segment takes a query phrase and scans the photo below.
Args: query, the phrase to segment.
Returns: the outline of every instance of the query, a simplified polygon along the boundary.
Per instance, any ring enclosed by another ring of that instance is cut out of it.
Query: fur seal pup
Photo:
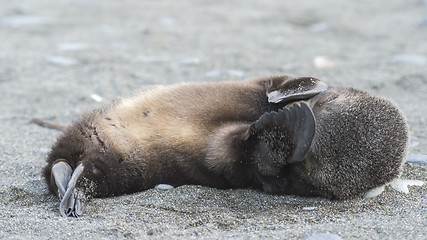
[[[80,216],[83,212],[85,203],[89,198],[113,196],[145,190],[161,183],[177,186],[185,184],[196,184],[219,188],[254,188],[273,194],[293,194],[303,196],[319,196],[334,199],[344,199],[358,196],[373,188],[389,182],[400,174],[408,143],[408,132],[405,120],[400,111],[389,101],[352,88],[332,88],[314,78],[293,78],[286,75],[240,82],[200,83],[188,83],[164,87],[156,87],[139,93],[131,97],[118,100],[108,106],[87,113],[65,130],[51,150],[43,173],[50,190],[60,198],[60,213],[64,216]]]

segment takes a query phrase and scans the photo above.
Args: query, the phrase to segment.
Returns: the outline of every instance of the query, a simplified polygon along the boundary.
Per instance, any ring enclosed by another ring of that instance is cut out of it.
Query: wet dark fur
[[[220,188],[254,188],[275,194],[291,194],[342,199],[358,196],[375,187],[385,184],[399,175],[407,147],[408,135],[405,120],[397,108],[388,101],[354,89],[331,88],[317,95],[302,99],[283,100],[279,103],[269,103],[265,93],[282,88],[289,77],[285,76],[237,83],[188,84],[165,88],[163,96],[153,95],[153,99],[143,101],[148,106],[140,107],[134,113],[140,120],[140,128],[158,127],[154,123],[170,128],[160,128],[155,137],[147,137],[147,144],[140,148],[122,149],[129,144],[133,146],[135,138],[121,135],[129,127],[114,110],[123,105],[121,100],[107,107],[87,113],[67,129],[52,148],[43,174],[52,192],[57,194],[55,183],[51,178],[51,168],[58,159],[64,159],[74,170],[78,164],[83,164],[85,170],[76,187],[83,190],[87,197],[106,197],[145,190],[161,183],[177,186],[185,184],[197,184]],[[304,159],[294,164],[283,163],[279,168],[267,169],[257,163],[259,156],[265,156],[266,162],[272,149],[263,146],[262,140],[250,138],[250,128],[263,114],[283,108],[298,100],[304,100],[312,109],[316,122],[316,131],[309,151]],[[147,119],[172,115],[176,122]],[[186,135],[172,135],[176,132],[180,134],[181,127]]]

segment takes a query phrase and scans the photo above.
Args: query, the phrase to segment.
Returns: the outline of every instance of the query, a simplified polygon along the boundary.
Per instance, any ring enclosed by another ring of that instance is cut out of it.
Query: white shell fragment
[[[227,71],[228,75],[235,77],[243,77],[245,76],[245,72],[238,70],[232,70],[234,69],[230,70]]]
[[[324,22],[317,22],[319,23],[315,23],[309,26],[309,31],[317,33],[319,32],[323,32],[329,29],[329,27],[328,23]]]
[[[365,192],[364,198],[372,198],[377,196],[381,194],[385,189],[385,185],[382,185],[382,186],[369,190],[366,194]]]
[[[90,95],[91,99],[92,99],[96,102],[102,102],[103,100],[103,98],[102,97],[98,95],[93,93],[93,94]]]
[[[423,164],[427,164],[427,155],[423,154],[411,154],[407,156],[407,158],[406,163],[410,163]]]
[[[392,181],[386,186],[390,186],[393,189],[402,193],[409,193],[409,189],[408,186],[421,186],[425,183],[424,182],[419,180],[401,179],[396,179]],[[372,198],[377,196],[381,194],[385,189],[386,184],[382,186],[369,190],[366,194],[365,192],[364,198]]]
[[[221,71],[217,70],[209,70],[211,71],[207,71],[205,74],[206,77],[210,78],[217,77],[221,76]]]
[[[78,61],[74,59],[58,56],[48,56],[46,60],[51,63],[56,65],[65,66],[70,66],[78,64]]]
[[[185,58],[182,58],[173,62],[172,65],[176,66],[191,65],[199,65],[202,61],[202,59],[197,57],[189,57]]]
[[[174,18],[170,17],[163,17],[159,19],[159,23],[165,26],[171,26],[175,24],[176,20]]]
[[[425,183],[424,182],[419,180],[401,179],[396,179],[391,182],[390,181],[390,186],[394,189],[400,192],[405,193],[409,193],[408,185],[409,186],[421,186]]]
[[[41,148],[39,149],[40,153],[46,154],[49,153],[50,149],[51,148]]]
[[[311,207],[303,207],[302,210],[307,211],[311,211],[317,209],[317,207],[313,206]]]
[[[307,238],[305,239],[308,240],[342,240],[342,239],[339,235],[328,233],[319,233],[321,234],[314,235]]]
[[[313,62],[314,66],[318,69],[326,69],[334,67],[334,63],[330,60],[325,57],[321,56],[316,56],[313,60]]]
[[[87,49],[89,47],[85,44],[76,42],[65,42],[58,45],[57,44],[57,49],[61,51],[75,51]]]
[[[136,62],[149,63],[166,63],[172,61],[171,57],[165,56],[137,56],[133,58],[132,61]]]
[[[33,26],[44,25],[50,22],[50,19],[47,18],[42,16],[37,16],[21,15],[17,15],[15,16],[10,16],[5,18],[0,22],[4,25],[12,27],[16,27]]]
[[[426,57],[422,55],[413,54],[411,55],[397,55],[391,58],[390,62],[393,64],[405,64],[412,65],[423,65],[427,63],[427,59]]]
[[[175,188],[171,185],[167,184],[159,184],[155,186],[154,189],[163,190],[167,190]]]

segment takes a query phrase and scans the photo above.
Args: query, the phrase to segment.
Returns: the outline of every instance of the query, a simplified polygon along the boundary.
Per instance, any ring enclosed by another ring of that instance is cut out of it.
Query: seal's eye
[[[329,95],[324,98],[320,101],[320,105],[323,104],[328,103],[334,100],[339,96],[335,94],[331,94],[333,95]]]
[[[326,102],[330,102],[334,100],[339,96],[336,95],[332,95],[334,96],[330,96],[326,101]]]

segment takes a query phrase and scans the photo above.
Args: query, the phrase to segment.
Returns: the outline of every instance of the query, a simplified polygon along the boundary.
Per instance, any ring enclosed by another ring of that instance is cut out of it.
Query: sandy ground
[[[58,131],[42,128],[29,122],[35,117],[67,125],[83,111],[102,105],[120,95],[128,95],[138,89],[155,84],[169,84],[187,81],[208,81],[237,80],[255,77],[282,74],[318,77],[330,85],[351,86],[388,97],[398,104],[407,116],[411,132],[410,154],[420,154],[425,159],[427,143],[426,117],[427,109],[427,0],[344,1],[338,0],[311,1],[289,0],[243,1],[189,1],[86,0],[69,1],[38,0],[16,1],[0,0],[0,238],[16,239],[149,238],[217,238],[348,239],[425,239],[427,232],[427,186],[412,187],[407,195],[388,188],[380,197],[367,200],[334,201],[286,196],[272,196],[249,190],[220,190],[197,186],[184,186],[169,190],[151,190],[131,195],[90,201],[85,216],[77,219],[60,217],[58,199],[48,193],[41,176],[46,154],[58,135]],[[427,181],[426,164],[405,164],[404,177]]]

